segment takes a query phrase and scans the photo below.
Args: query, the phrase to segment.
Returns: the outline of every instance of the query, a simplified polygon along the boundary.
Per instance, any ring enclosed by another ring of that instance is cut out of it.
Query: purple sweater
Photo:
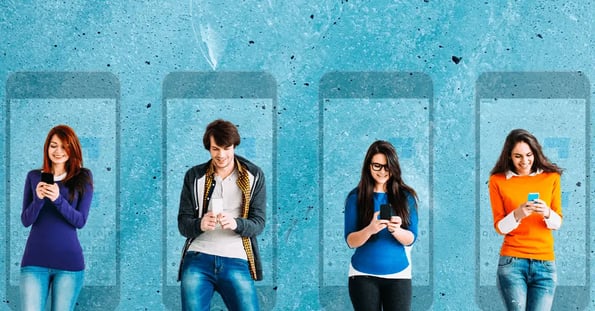
[[[21,220],[24,226],[31,228],[22,259],[21,266],[38,266],[62,270],[75,271],[84,270],[85,266],[82,249],[77,234],[77,230],[83,227],[86,223],[93,195],[92,183],[85,185],[85,190],[82,198],[77,192],[74,196],[72,202],[68,202],[69,194],[68,188],[60,181],[56,182],[60,189],[60,195],[54,203],[49,198],[39,199],[36,194],[35,189],[41,178],[41,170],[33,170],[28,173],[24,190],[23,205]],[[92,181],[92,176],[90,170],[83,170],[89,173]]]

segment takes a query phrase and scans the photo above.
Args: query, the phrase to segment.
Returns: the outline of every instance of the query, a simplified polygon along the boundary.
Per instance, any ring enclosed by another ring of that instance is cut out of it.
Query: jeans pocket
[[[556,266],[555,261],[541,261],[541,263],[545,271],[547,271],[551,273],[555,273],[556,271]]]
[[[498,267],[506,267],[512,264],[514,260],[514,257],[508,256],[500,256],[498,263]]]

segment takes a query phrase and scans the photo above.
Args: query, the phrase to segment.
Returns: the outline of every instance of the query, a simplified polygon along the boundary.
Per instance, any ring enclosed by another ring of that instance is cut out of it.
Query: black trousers
[[[353,276],[349,278],[349,294],[355,311],[411,311],[412,287],[411,279],[387,279],[369,276]]]

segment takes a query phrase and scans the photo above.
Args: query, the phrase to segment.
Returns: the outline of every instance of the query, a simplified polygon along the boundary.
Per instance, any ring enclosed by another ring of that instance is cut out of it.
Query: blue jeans
[[[44,311],[50,289],[52,294],[51,299],[51,311],[73,310],[84,281],[84,271],[70,271],[53,269],[36,266],[26,266],[21,268],[20,279],[20,292],[22,311]]]
[[[219,293],[228,309],[233,311],[235,310],[254,311],[259,310],[257,292],[252,278],[249,271],[248,262],[242,259],[230,258],[215,256],[198,252],[188,251],[184,258],[182,269],[181,288],[182,310],[189,311],[205,310],[210,310],[211,300],[215,290]]]
[[[506,307],[508,311],[515,310],[551,310],[553,302],[555,289],[557,281],[557,277],[555,261],[551,261],[537,260],[504,256],[500,256],[497,273],[497,281],[498,287]]]

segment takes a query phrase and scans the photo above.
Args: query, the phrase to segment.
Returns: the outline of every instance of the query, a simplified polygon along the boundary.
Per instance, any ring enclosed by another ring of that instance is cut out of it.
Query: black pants
[[[367,276],[353,276],[349,278],[349,294],[355,311],[377,311],[381,310],[386,311],[407,311],[411,310],[412,288],[411,279],[389,279]]]

